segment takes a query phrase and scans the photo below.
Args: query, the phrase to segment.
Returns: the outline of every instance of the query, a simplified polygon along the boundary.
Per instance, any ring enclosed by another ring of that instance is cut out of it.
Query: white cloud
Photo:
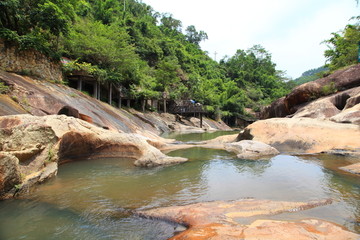
[[[323,65],[325,60],[323,54],[326,46],[319,43],[330,37],[330,33],[342,29],[348,23],[348,19],[355,15],[359,15],[355,0],[254,0],[226,0],[220,1],[198,0],[142,0],[159,12],[168,12],[173,14],[175,18],[181,20],[184,27],[194,25],[199,30],[204,30],[209,35],[209,40],[201,43],[202,49],[209,52],[209,56],[214,57],[214,52],[218,52],[217,61],[225,55],[232,56],[239,49],[246,49],[255,44],[261,44],[272,54],[274,62],[277,63],[278,69],[286,70],[290,76],[297,77],[306,70]]]

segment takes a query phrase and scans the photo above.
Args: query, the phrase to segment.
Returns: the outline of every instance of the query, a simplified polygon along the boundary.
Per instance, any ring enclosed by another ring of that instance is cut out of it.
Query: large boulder
[[[348,99],[344,108],[345,110],[354,106],[358,104],[360,104],[360,90],[359,93],[353,96]]]
[[[287,212],[291,213],[317,207],[324,205],[331,204],[332,200],[325,200],[306,202],[291,202],[247,199],[233,201],[219,201],[198,203],[182,206],[167,207],[138,212],[142,216],[156,218],[179,223],[189,227],[189,228],[170,239],[174,240],[189,239],[219,239],[272,239],[276,240],[287,239],[331,239],[335,240],[340,239],[359,239],[359,235],[348,231],[341,227],[333,223],[317,219],[308,219],[294,222],[288,221],[279,221],[264,219],[265,218]],[[237,219],[247,220],[251,224],[238,224]]]
[[[354,163],[356,164],[347,165],[349,166],[340,167],[340,169],[351,173],[358,174],[360,175],[360,163]]]
[[[329,151],[335,149],[340,149],[357,151],[359,150],[360,136],[360,129],[358,125],[352,124],[344,124],[321,120],[306,118],[271,118],[273,119],[261,120],[250,125],[241,132],[236,140],[253,140],[262,142],[268,144],[282,152],[305,153],[317,153],[325,151]]]
[[[336,71],[336,72],[326,77],[309,82],[296,87],[285,97],[279,99],[263,109],[260,114],[260,118],[262,119],[291,116],[294,114],[299,117],[324,118],[328,118],[336,114],[340,110],[346,109],[347,99],[354,97],[350,102],[349,100],[349,107],[356,105],[359,101],[359,97],[355,97],[355,96],[360,93],[360,64],[348,68]],[[317,99],[321,99],[319,103],[308,104],[317,100]],[[324,97],[331,95],[330,99],[324,100]]]
[[[360,104],[358,104],[350,108],[348,108],[338,114],[331,117],[330,120],[339,123],[350,123],[360,125]]]
[[[5,192],[9,190],[9,185],[14,191],[15,185],[19,185],[19,178],[14,176],[22,175],[21,184],[29,189],[34,184],[41,182],[55,174],[57,170],[57,164],[79,159],[113,157],[133,160],[135,165],[140,166],[152,166],[177,163],[186,161],[187,159],[176,157],[169,157],[153,146],[159,139],[155,140],[136,134],[132,134],[122,133],[115,131],[106,130],[79,119],[62,115],[54,115],[39,117],[28,115],[13,115],[0,117],[0,165],[0,172],[4,173],[3,178],[0,182],[0,191]]]
[[[16,186],[21,183],[21,175],[19,167],[19,160],[14,156],[10,154],[2,153],[0,153],[0,198],[6,193]]]
[[[275,101],[271,104],[269,106],[263,107],[265,108],[261,110],[260,115],[260,119],[265,119],[277,117],[285,117],[290,114],[290,112],[288,108],[286,107],[285,102],[285,97],[282,97]]]
[[[318,99],[311,102],[307,103],[297,106],[297,111],[291,116],[294,118],[304,117],[322,119],[329,119],[334,116],[341,113],[347,109],[354,106],[354,102],[356,102],[356,97],[360,92],[360,87],[356,87],[342,92],[337,93],[324,97]],[[347,122],[352,122],[351,120]]]
[[[314,99],[328,94],[333,92],[329,90],[340,91],[360,86],[360,64],[356,65],[346,69],[339,70],[332,74],[324,78],[321,78],[314,81],[303,84],[293,89],[291,93],[287,95],[285,100],[285,104],[291,113],[294,106],[307,102]]]
[[[249,140],[242,140],[242,141],[231,143],[226,144],[225,147],[226,150],[229,151],[236,153],[238,158],[245,159],[258,159],[262,157],[269,156],[273,156],[279,154],[279,151],[271,146],[261,142]]]
[[[324,98],[326,99],[321,99],[311,102],[300,108],[296,112],[293,116],[293,118],[304,118],[302,117],[321,119],[327,119],[341,112],[330,100],[329,98]]]

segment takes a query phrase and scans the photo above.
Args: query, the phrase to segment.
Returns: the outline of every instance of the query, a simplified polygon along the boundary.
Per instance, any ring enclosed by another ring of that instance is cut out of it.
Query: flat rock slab
[[[307,219],[296,222],[267,220],[257,220],[249,225],[242,225],[236,222],[235,219],[259,216],[263,218],[268,215],[274,215],[286,212],[294,212],[308,209],[324,205],[331,204],[332,201],[328,199],[319,201],[301,202],[293,202],[262,200],[247,199],[233,201],[219,201],[191,204],[191,205],[160,208],[138,212],[141,216],[165,220],[179,223],[188,227],[188,229],[173,237],[172,240],[190,239],[335,239],[359,239],[360,235],[347,231],[342,227],[333,223],[321,220],[313,219]]]
[[[349,165],[344,167],[341,167],[340,169],[351,173],[358,174],[360,175],[360,163],[356,163],[356,164]]]
[[[238,137],[238,140],[253,140],[262,142],[268,144],[282,152],[307,153],[318,153],[328,151],[335,149],[350,150],[358,151],[360,144],[360,125],[337,123],[330,121],[306,118],[274,118],[270,119],[258,121],[250,125],[241,132]]]

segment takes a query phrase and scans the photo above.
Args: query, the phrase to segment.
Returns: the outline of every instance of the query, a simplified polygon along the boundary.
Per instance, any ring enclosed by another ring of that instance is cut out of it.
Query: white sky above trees
[[[209,39],[201,43],[202,50],[208,51],[208,55],[214,59],[217,51],[216,61],[226,56],[233,56],[238,48],[245,50],[256,44],[260,44],[272,54],[272,59],[277,65],[277,69],[285,71],[289,77],[296,78],[307,70],[325,65],[324,50],[328,48],[321,42],[331,37],[331,33],[342,30],[347,24],[355,22],[348,20],[354,16],[360,15],[360,9],[357,5],[355,0],[224,0],[220,1],[208,0],[143,0],[142,2],[152,6],[155,11],[162,13],[171,13],[174,18],[182,22],[184,33],[187,26],[194,25],[198,31],[203,30],[208,34]]]

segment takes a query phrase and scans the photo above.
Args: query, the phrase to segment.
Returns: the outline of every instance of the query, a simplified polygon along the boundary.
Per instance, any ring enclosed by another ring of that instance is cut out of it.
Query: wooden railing
[[[203,109],[202,105],[190,104],[192,105],[188,104],[190,105],[176,105],[169,108],[169,112],[172,113],[176,114],[195,113],[205,113],[204,109]]]

